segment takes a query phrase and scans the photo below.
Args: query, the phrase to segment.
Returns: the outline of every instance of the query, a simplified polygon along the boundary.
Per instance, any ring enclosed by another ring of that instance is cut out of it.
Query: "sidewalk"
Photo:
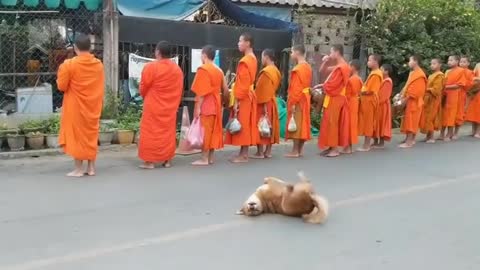
[[[34,158],[63,155],[64,154],[62,149],[42,149],[40,150],[31,150],[15,152],[0,152],[0,160],[18,159],[27,158]],[[99,149],[100,152],[111,151],[115,152],[132,151],[136,151],[137,147],[136,144],[124,145],[113,144],[106,146],[100,146]],[[462,128],[460,132],[461,136],[465,136],[471,133],[471,126],[467,125]],[[219,152],[229,152],[237,150],[237,147],[233,146],[226,146]],[[397,128],[392,130],[393,138],[403,136],[400,131],[401,130]],[[290,143],[281,138],[280,144],[278,144],[282,146],[289,145]],[[309,144],[316,143],[318,137],[314,137],[306,143]],[[421,140],[424,135],[420,133],[417,137],[417,140]],[[183,155],[177,155],[178,158]],[[438,134],[435,135],[438,136]]]

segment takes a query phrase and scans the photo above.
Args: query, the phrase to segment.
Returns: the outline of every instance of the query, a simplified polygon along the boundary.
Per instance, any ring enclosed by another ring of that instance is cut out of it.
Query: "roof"
[[[312,7],[322,7],[343,8],[349,8],[356,7],[364,9],[374,9],[374,8],[378,0],[232,0],[232,2],[251,3],[265,4],[292,5],[301,4]]]

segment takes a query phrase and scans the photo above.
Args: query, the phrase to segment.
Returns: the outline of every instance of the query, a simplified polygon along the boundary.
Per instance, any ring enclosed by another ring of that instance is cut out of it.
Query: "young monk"
[[[480,139],[480,62],[475,66],[474,73],[473,84],[469,91],[470,100],[467,108],[465,120],[472,123],[472,136]]]
[[[461,56],[459,66],[463,69],[465,78],[465,85],[458,93],[459,97],[457,110],[457,114],[455,122],[455,129],[453,139],[458,139],[459,131],[461,127],[464,123],[467,99],[467,93],[473,85],[473,80],[474,76],[473,71],[469,69],[470,63],[468,56]]]
[[[359,114],[359,120],[358,125],[359,135],[365,137],[364,143],[362,147],[357,150],[361,152],[366,152],[371,150],[371,140],[374,135],[377,121],[378,107],[378,93],[381,87],[383,79],[383,73],[379,68],[381,60],[381,56],[375,54],[369,56],[367,64],[371,71],[363,87],[361,92]]]
[[[281,83],[281,74],[275,64],[275,56],[274,51],[270,49],[267,49],[262,52],[262,63],[264,67],[259,74],[255,90],[257,97],[257,123],[265,116],[268,118],[271,125],[271,132],[270,137],[266,138],[259,136],[257,143],[257,152],[254,156],[254,158],[271,158],[272,144],[278,144],[280,139],[280,127],[278,111],[276,99],[276,93]]]
[[[377,122],[375,132],[375,137],[373,147],[379,149],[385,148],[385,141],[390,141],[392,136],[392,126],[391,97],[393,90],[393,82],[391,78],[393,71],[392,66],[388,64],[384,64],[381,68],[383,75],[383,81],[380,90],[378,94],[378,98],[379,106],[378,104]]]
[[[324,84],[320,85],[325,95],[323,106],[323,115],[320,130],[320,135],[318,141],[318,146],[320,150],[324,150],[321,154],[327,157],[336,157],[340,155],[339,147],[347,147],[350,142],[350,117],[348,107],[348,101],[346,95],[346,86],[350,76],[351,71],[349,66],[343,57],[343,45],[334,45],[331,49],[329,58],[335,61],[336,65],[332,72],[328,77]]]
[[[445,77],[441,70],[442,63],[440,59],[436,58],[431,60],[431,66],[432,73],[428,79],[428,83],[426,92],[424,96],[424,105],[420,123],[421,132],[426,134],[425,143],[435,143],[434,135],[434,131],[439,129],[441,119],[440,116],[441,103]]]
[[[441,133],[439,139],[447,142],[455,139],[454,134],[454,129],[456,125],[458,105],[459,101],[459,92],[466,86],[465,74],[464,70],[458,66],[460,58],[455,55],[449,57],[448,64],[450,68],[446,73],[446,80],[444,89],[444,93],[445,103],[442,107],[442,128]],[[448,131],[447,135],[445,135],[446,128]]]
[[[91,176],[95,176],[95,163],[98,147],[99,121],[102,109],[104,90],[104,81],[105,81],[103,64],[94,55],[90,53],[91,42],[88,36],[80,35],[75,42],[74,49],[77,56],[67,60],[59,66],[57,82],[59,91],[64,93],[61,117],[61,123],[59,135],[59,145],[63,147],[65,153],[73,157],[74,161],[74,170],[66,175],[70,177],[80,177],[86,175]],[[83,171],[83,161],[88,161],[87,170]]]
[[[206,46],[202,48],[201,59],[203,65],[198,68],[191,88],[196,95],[196,100],[194,117],[200,117],[201,124],[204,130],[204,142],[202,152],[202,158],[192,163],[192,165],[199,166],[206,166],[214,163],[214,151],[223,147],[222,107],[221,95],[221,91],[228,91],[222,70],[214,64],[215,52],[213,46]]]
[[[410,148],[414,146],[416,133],[418,132],[421,114],[423,109],[423,98],[425,94],[427,86],[427,78],[424,72],[420,67],[421,59],[418,55],[411,56],[408,64],[411,70],[403,92],[402,103],[406,104],[404,116],[401,125],[401,132],[405,134],[406,138],[405,142],[399,145],[400,148]]]
[[[140,84],[140,94],[144,100],[144,105],[142,117],[140,125],[140,136],[138,154],[143,163],[139,168],[146,169],[154,169],[156,163],[162,162],[164,167],[168,168],[171,167],[171,160],[175,156],[176,144],[176,125],[177,113],[181,100],[183,89],[183,73],[179,66],[169,59],[172,57],[172,48],[166,41],[162,41],[157,44],[155,52],[156,60],[145,65],[142,74]]]
[[[305,61],[305,49],[303,45],[296,45],[292,47],[291,55],[291,59],[297,64],[291,72],[290,83],[288,91],[287,110],[287,126],[286,139],[293,139],[293,147],[291,152],[285,155],[286,157],[295,158],[303,156],[304,143],[310,139],[311,133],[310,110],[310,89],[312,82],[312,71],[311,66]],[[290,132],[288,129],[292,114],[297,127],[296,131]]]
[[[230,161],[234,163],[243,163],[248,162],[248,152],[249,146],[256,145],[258,136],[257,117],[257,106],[256,95],[254,91],[254,86],[257,70],[257,59],[253,51],[254,41],[252,36],[248,33],[244,33],[239,37],[238,47],[239,51],[244,54],[237,67],[237,73],[234,89],[232,89],[233,95],[235,102],[232,108],[231,117],[233,118],[236,110],[237,114],[237,118],[241,125],[241,131],[233,135],[227,132],[225,142],[227,144],[241,147],[238,156],[234,157]]]
[[[359,102],[359,98],[360,92],[363,86],[363,81],[359,75],[360,69],[360,64],[359,60],[355,59],[350,62],[351,76],[347,83],[346,89],[346,93],[350,115],[350,141],[348,146],[344,148],[343,153],[345,154],[349,154],[353,153],[353,145],[358,143],[358,122]]]

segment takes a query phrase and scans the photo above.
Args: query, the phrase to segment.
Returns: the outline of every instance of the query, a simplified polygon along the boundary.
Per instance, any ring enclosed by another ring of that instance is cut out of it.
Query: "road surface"
[[[135,168],[138,163],[134,151],[106,152],[100,155],[97,177],[74,180],[63,176],[70,168],[70,161],[65,157],[0,161],[0,270],[50,269],[55,270],[145,270],[156,269],[263,270],[328,269],[351,270],[399,270],[412,269],[459,270],[480,270],[480,143],[472,138],[463,138],[456,143],[429,145],[418,143],[416,149],[398,150],[393,142],[387,149],[332,159],[319,157],[314,142],[308,145],[304,159],[292,160],[281,157],[287,150],[286,146],[277,146],[273,160],[253,161],[249,164],[233,165],[226,161],[232,152],[227,151],[220,153],[216,166],[208,168],[194,168],[188,165],[194,157],[183,157],[175,160],[173,168],[144,171]],[[299,219],[276,216],[249,218],[233,215],[242,203],[267,175],[294,180],[297,170],[303,170],[313,180],[318,192],[329,198],[332,205],[331,216],[326,225],[308,225]]]

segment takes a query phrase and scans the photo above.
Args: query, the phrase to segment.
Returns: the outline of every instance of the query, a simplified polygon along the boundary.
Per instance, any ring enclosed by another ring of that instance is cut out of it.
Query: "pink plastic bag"
[[[201,125],[200,120],[197,116],[193,121],[187,133],[187,140],[189,144],[192,149],[202,149],[204,140],[204,130],[202,126]]]

